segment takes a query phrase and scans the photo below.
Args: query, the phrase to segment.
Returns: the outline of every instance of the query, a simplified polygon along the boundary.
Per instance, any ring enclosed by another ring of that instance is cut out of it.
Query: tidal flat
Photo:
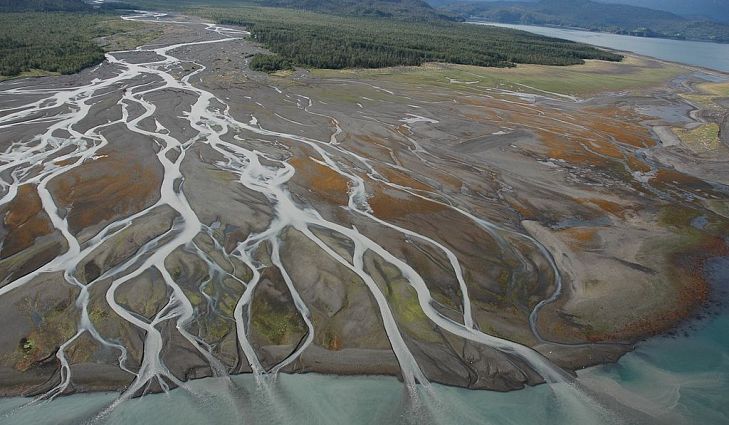
[[[304,70],[268,75],[248,70],[247,58],[265,50],[248,39],[244,28],[223,27],[187,17],[144,14],[126,18],[154,26],[162,35],[143,48],[107,54],[107,62],[77,74],[0,82],[0,177],[1,183],[0,320],[8,325],[0,335],[0,394],[48,399],[75,392],[118,391],[122,401],[152,392],[191,388],[191,379],[245,374],[249,380],[267,380],[278,374],[393,375],[416,393],[433,383],[478,390],[513,391],[546,383],[569,401],[579,400],[580,378],[573,372],[617,360],[643,339],[670,331],[710,303],[714,292],[705,274],[708,263],[728,253],[729,191],[726,81],[729,76],[632,55],[622,63],[597,62],[571,67],[522,66],[505,70],[441,64],[374,70]],[[647,414],[632,406],[625,415],[641,419]],[[595,396],[611,407],[622,402]]]

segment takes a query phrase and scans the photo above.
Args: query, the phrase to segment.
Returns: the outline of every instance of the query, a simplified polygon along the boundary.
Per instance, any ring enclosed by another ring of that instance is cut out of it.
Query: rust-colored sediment
[[[49,234],[53,231],[50,220],[42,209],[42,204],[34,185],[27,184],[19,187],[17,195],[8,206],[4,216],[4,225],[7,232],[2,245],[1,258],[6,258],[31,246],[36,238]]]
[[[413,178],[408,176],[402,172],[387,167],[383,167],[379,172],[390,182],[397,185],[406,187],[417,190],[432,191],[433,189],[429,186],[418,181]]]
[[[578,199],[577,202],[583,205],[593,205],[597,207],[604,212],[608,213],[617,217],[624,219],[628,211],[634,210],[633,206],[625,206],[605,199],[593,198],[587,199]]]
[[[639,123],[641,117],[635,113],[612,106],[613,107],[592,108],[586,109],[593,114],[587,115],[588,121],[582,121],[581,123],[590,129],[591,132],[597,132],[604,135],[614,137],[616,141],[638,148],[655,145],[655,144],[648,128]]]
[[[592,248],[597,239],[597,230],[599,229],[588,227],[574,227],[561,231],[569,237],[569,244],[572,249],[584,250]]]
[[[425,200],[421,198],[414,197],[403,192],[399,192],[397,197],[392,195],[395,193],[378,185],[374,187],[374,192],[369,200],[369,204],[372,209],[375,216],[384,220],[401,218],[413,214],[428,214],[437,213],[446,210],[446,207],[436,202]]]
[[[547,149],[545,153],[551,158],[562,159],[574,165],[587,166],[591,165],[608,168],[616,161],[626,161],[631,170],[645,172],[650,171],[650,167],[629,153],[634,149],[655,144],[648,129],[640,123],[640,118],[637,114],[614,107],[580,109],[575,113],[568,113],[550,109],[537,105],[528,106],[505,105],[497,101],[470,103],[482,106],[489,105],[500,110],[505,116],[507,121],[521,123],[535,133]],[[533,114],[535,109],[545,111],[544,115]]]
[[[710,185],[700,179],[681,172],[676,170],[663,168],[657,171],[654,177],[651,181],[652,183],[663,184],[677,184],[686,189],[693,188],[704,188],[702,187],[710,188]]]
[[[295,183],[314,192],[318,197],[331,203],[339,205],[347,205],[349,196],[349,191],[348,180],[333,170],[307,157],[303,158],[295,158],[290,160],[289,164],[295,168],[296,172],[292,180]]]
[[[158,171],[130,158],[122,158],[122,154],[114,153],[105,157],[84,164],[54,179],[50,186],[53,196],[59,205],[70,209],[68,216],[70,230],[75,233],[85,228],[139,211],[151,205],[158,199],[161,180]]]
[[[670,256],[670,261],[673,267],[674,273],[673,284],[676,284],[675,296],[670,309],[645,318],[608,333],[591,334],[588,339],[594,342],[616,340],[631,340],[659,334],[669,330],[693,314],[711,298],[711,287],[706,278],[705,267],[708,260],[714,257],[729,255],[729,248],[721,237],[709,237],[689,251],[676,252]]]

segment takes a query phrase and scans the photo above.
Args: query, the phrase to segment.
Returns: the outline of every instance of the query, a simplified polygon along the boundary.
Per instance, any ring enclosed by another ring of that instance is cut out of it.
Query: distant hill
[[[0,0],[0,12],[13,12],[36,11],[78,11],[89,10],[90,6],[81,0]]]
[[[729,23],[729,1],[725,0],[599,0],[600,2],[609,3],[616,3],[644,7],[659,10],[668,11],[686,17],[700,17],[711,20]]]
[[[593,0],[601,3],[622,4],[647,8],[657,10],[670,12],[674,14],[698,20],[707,20],[719,22],[729,23],[729,1],[725,0]],[[437,8],[456,2],[495,2],[504,0],[427,0],[430,5]],[[535,3],[540,0],[512,0],[514,1]]]
[[[537,2],[497,1],[493,2],[459,2],[446,5],[441,10],[466,18],[478,17],[487,20],[506,23],[563,26],[641,36],[725,42],[729,42],[729,25],[713,22],[690,19],[668,12],[627,5],[599,3],[589,0],[542,0]]]
[[[129,3],[138,7],[151,10],[170,10],[190,8],[229,8],[254,6],[304,10],[334,15],[345,16],[378,17],[412,21],[451,20],[456,19],[444,11],[435,9],[425,1],[421,0],[124,0],[125,3]]]
[[[438,19],[447,18],[446,14],[437,11],[424,1],[420,0],[251,0],[242,3],[254,3],[261,6],[274,7],[281,7],[308,10],[340,15],[357,16],[388,17],[414,19]]]

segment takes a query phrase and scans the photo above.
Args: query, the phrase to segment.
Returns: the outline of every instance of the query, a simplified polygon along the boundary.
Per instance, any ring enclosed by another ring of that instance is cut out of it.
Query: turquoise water
[[[682,415],[694,424],[729,424],[729,310],[729,258],[719,258],[709,263],[706,269],[713,286],[717,306],[712,308],[717,316],[704,319],[695,324],[696,330],[679,331],[680,337],[661,337],[642,343],[636,351],[625,356],[616,364],[591,369],[580,376],[585,379],[597,379],[616,384],[624,395],[632,397],[634,403],[652,404],[665,411]]]
[[[545,386],[514,393],[476,392],[441,386],[433,388],[433,395],[421,394],[420,400],[411,400],[396,379],[377,377],[335,377],[319,375],[283,376],[271,387],[256,386],[250,376],[234,377],[235,387],[210,379],[197,381],[191,386],[197,395],[178,390],[166,395],[153,395],[125,402],[103,417],[97,416],[114,401],[114,396],[109,394],[74,395],[43,404],[20,408],[27,400],[13,399],[0,401],[0,409],[11,414],[0,418],[0,424],[71,424],[84,423],[181,425],[186,424],[280,424],[475,424],[492,423],[505,424],[566,423],[583,424],[586,417],[579,411],[569,411],[559,407],[559,399]]]
[[[179,389],[167,394],[151,395],[112,406],[117,395],[108,393],[80,394],[59,398],[51,402],[28,405],[29,400],[20,398],[0,399],[0,424],[57,425],[91,423],[119,425],[254,424],[352,424],[515,424],[554,424],[567,425],[641,423],[729,424],[729,313],[720,306],[714,306],[715,314],[692,325],[692,329],[679,331],[680,336],[656,338],[641,344],[636,351],[625,356],[616,364],[592,368],[579,373],[580,393],[570,386],[540,386],[510,393],[472,391],[436,385],[412,398],[396,379],[383,377],[339,377],[319,375],[282,375],[274,382],[259,384],[249,375],[234,377],[231,382],[219,379],[206,379],[192,382],[188,391]],[[707,269],[721,302],[729,302],[729,258],[714,260]],[[625,420],[625,406],[645,416],[639,420]]]
[[[584,31],[549,27],[476,22],[471,22],[475,24],[492,25],[522,30],[542,35],[560,38],[618,50],[632,52],[665,60],[729,72],[729,44],[637,37],[605,33]]]

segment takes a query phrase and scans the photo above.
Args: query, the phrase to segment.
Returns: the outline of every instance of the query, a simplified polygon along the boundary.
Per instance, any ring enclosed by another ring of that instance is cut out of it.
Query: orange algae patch
[[[448,208],[436,202],[425,200],[421,198],[413,197],[405,193],[399,192],[397,197],[390,195],[391,191],[377,186],[372,197],[368,200],[369,204],[373,211],[374,215],[383,220],[400,218],[412,214],[428,214],[441,212]]]
[[[388,181],[394,184],[401,186],[407,187],[412,189],[428,191],[433,189],[431,187],[424,184],[413,178],[408,176],[401,172],[390,168],[385,168],[379,171]]]
[[[655,176],[652,180],[656,182],[665,183],[669,183],[690,185],[703,183],[703,181],[699,179],[680,172],[672,169],[661,168],[656,172]]]
[[[42,204],[34,185],[23,185],[18,188],[18,192],[14,200],[9,204],[3,220],[5,228],[8,232],[4,239],[1,252],[0,257],[5,258],[21,251],[32,245],[36,238],[49,234],[53,231],[50,221],[42,209]]]
[[[335,171],[308,158],[303,159],[295,158],[288,162],[297,170],[293,180],[302,186],[309,189],[315,193],[321,198],[340,205],[347,205],[349,197],[348,193],[349,191],[348,180]]]
[[[565,234],[569,237],[572,247],[583,250],[593,247],[598,240],[596,228],[580,227],[564,229],[561,233]]]
[[[159,195],[160,179],[158,172],[153,167],[146,167],[128,158],[121,159],[111,155],[82,165],[54,179],[51,183],[51,190],[59,205],[69,208],[68,219],[70,229],[74,232],[122,216],[139,211],[153,203]]]
[[[604,166],[609,165],[607,160],[586,150],[576,142],[572,140],[569,136],[560,136],[550,132],[539,131],[538,135],[540,140],[548,149],[547,154],[550,158],[562,159],[571,164],[575,164],[588,165],[592,164]]]
[[[700,179],[680,172],[672,169],[659,169],[656,173],[653,179],[652,178],[650,183],[666,185],[677,185],[681,187],[681,189],[688,190],[702,190],[708,193],[713,193],[714,191],[711,185]]]
[[[533,205],[528,201],[523,199],[508,198],[509,206],[515,210],[519,215],[521,220],[537,220],[540,215],[540,210]]]
[[[326,346],[328,350],[333,351],[339,351],[343,349],[343,344],[341,338],[337,335],[333,335],[329,334],[327,335],[328,339]]]
[[[59,166],[66,166],[71,164],[77,161],[79,159],[77,158],[70,158],[68,159],[59,161],[55,161],[54,163]]]
[[[480,122],[492,123],[500,120],[498,115],[492,111],[485,111],[482,113],[477,114],[473,113],[466,113],[461,116],[466,119],[471,121]]]
[[[412,133],[410,129],[404,124],[400,124],[395,130],[397,132],[403,135],[409,135]],[[366,137],[368,136],[363,136]]]
[[[482,99],[470,97],[462,97],[458,99],[458,102],[465,105],[480,106],[489,106],[488,100],[486,99]]]
[[[605,107],[601,108],[592,108],[587,110],[597,115],[587,115],[588,123],[582,122],[582,124],[604,134],[612,136],[619,142],[637,147],[642,147],[645,145],[654,145],[650,131],[645,127],[635,121],[641,117],[616,107]]]
[[[404,141],[401,142],[370,135],[353,135],[353,140],[360,142],[360,146],[350,145],[349,149],[356,154],[374,159],[379,159],[385,161],[391,161],[393,156],[398,157],[401,146],[401,143],[408,143]]]
[[[431,169],[432,173],[430,176],[432,179],[440,183],[445,186],[447,186],[456,191],[460,191],[463,185],[462,180],[454,176],[445,173],[440,171],[433,168]]]
[[[593,205],[599,208],[603,211],[613,215],[621,218],[625,218],[626,212],[633,209],[632,207],[627,207],[618,203],[617,203],[603,199],[595,198],[577,200],[577,202],[583,205]]]
[[[712,289],[706,279],[705,267],[708,259],[718,256],[729,256],[729,249],[721,237],[710,237],[693,247],[690,252],[677,252],[671,255],[671,262],[674,266],[674,281],[678,287],[671,305],[672,309],[637,321],[617,330],[607,333],[593,333],[587,338],[594,342],[609,340],[626,340],[653,335],[663,332],[673,327],[682,320],[688,317],[698,308],[709,300]]]
[[[584,165],[609,166],[613,159],[627,162],[632,170],[647,172],[651,169],[632,155],[629,150],[655,144],[649,130],[636,121],[636,115],[615,107],[606,107],[581,110],[577,120],[574,116],[548,111],[548,117],[564,121],[564,125],[556,121],[537,117],[528,121],[539,135],[542,142],[548,149],[548,153],[551,157],[563,159],[572,163]]]
[[[584,142],[588,148],[602,155],[617,159],[623,159],[623,154],[614,144],[610,142],[600,141],[594,141],[590,140]]]
[[[632,170],[637,171],[644,173],[651,171],[651,167],[644,162],[633,156],[628,156],[627,161],[628,165]]]

